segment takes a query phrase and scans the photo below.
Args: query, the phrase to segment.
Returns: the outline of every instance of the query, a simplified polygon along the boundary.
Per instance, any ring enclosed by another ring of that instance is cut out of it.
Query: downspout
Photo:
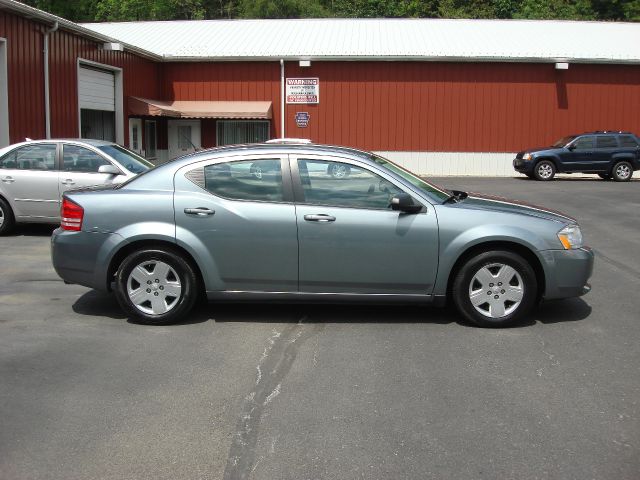
[[[49,35],[58,30],[59,24],[56,20],[52,28],[46,30],[44,34],[44,88],[45,110],[45,128],[46,140],[51,138],[50,102],[49,79]]]
[[[285,138],[285,77],[284,60],[280,58],[281,82],[281,138]]]

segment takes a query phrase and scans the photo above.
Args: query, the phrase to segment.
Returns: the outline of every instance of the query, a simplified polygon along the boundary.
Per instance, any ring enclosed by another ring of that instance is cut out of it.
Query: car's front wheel
[[[629,181],[633,174],[633,169],[630,163],[626,161],[620,161],[613,166],[612,173],[612,178],[616,181],[620,182]]]
[[[540,160],[535,166],[534,171],[534,175],[537,180],[545,181],[549,181],[553,179],[556,173],[556,169],[554,163],[548,160]]]
[[[12,209],[6,201],[2,198],[0,198],[0,235],[3,235],[7,233],[13,228],[15,221]]]
[[[197,277],[191,265],[182,256],[169,250],[157,249],[142,249],[132,253],[123,260],[116,274],[115,291],[118,302],[125,312],[132,318],[140,323],[158,325],[173,323],[183,320],[192,308],[197,297]]]
[[[509,251],[489,251],[477,255],[467,260],[458,271],[454,279],[452,290],[454,303],[461,314],[468,320],[481,327],[503,327],[511,325],[522,319],[534,306],[537,296],[537,286],[536,277],[532,267],[524,258],[517,254]]]

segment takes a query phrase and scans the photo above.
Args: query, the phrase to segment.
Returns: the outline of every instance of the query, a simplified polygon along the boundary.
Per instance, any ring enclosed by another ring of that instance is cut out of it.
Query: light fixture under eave
[[[124,50],[123,45],[122,43],[117,43],[107,42],[103,44],[103,49],[107,51],[122,51]]]
[[[311,65],[311,61],[309,60],[299,60],[299,66],[302,67],[310,67]]]
[[[555,69],[558,70],[568,70],[569,68],[569,63],[565,62],[559,62],[555,63]]]

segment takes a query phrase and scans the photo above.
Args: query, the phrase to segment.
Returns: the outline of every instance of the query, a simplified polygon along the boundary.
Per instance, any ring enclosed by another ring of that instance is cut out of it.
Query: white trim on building
[[[378,151],[376,153],[403,166],[409,170],[420,175],[433,176],[492,176],[509,177],[518,174],[513,168],[512,162],[515,157],[515,153],[460,152],[417,152],[395,151]]]
[[[10,144],[9,127],[8,90],[7,54],[7,42],[5,38],[0,38],[0,148]]]

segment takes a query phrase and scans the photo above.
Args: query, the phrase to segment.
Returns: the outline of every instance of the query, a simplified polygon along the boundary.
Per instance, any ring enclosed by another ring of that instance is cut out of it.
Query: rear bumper
[[[545,263],[544,267],[546,275],[546,285],[544,299],[556,299],[583,296],[591,290],[591,286],[588,281],[592,274],[594,262],[594,254],[592,250],[586,246],[582,248],[573,250],[549,250],[541,252]]]
[[[121,243],[123,239],[120,235],[111,233],[65,231],[59,228],[53,232],[51,239],[51,255],[53,266],[57,274],[67,283],[77,284],[104,291],[108,290],[107,272],[111,255],[117,245]]]

